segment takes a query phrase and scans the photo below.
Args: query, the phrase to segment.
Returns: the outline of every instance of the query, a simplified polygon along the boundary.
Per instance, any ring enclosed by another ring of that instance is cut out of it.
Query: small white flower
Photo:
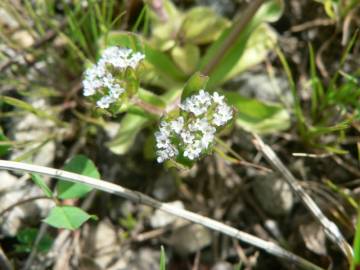
[[[207,107],[211,105],[211,95],[207,92],[205,92],[202,88],[199,92],[199,94],[197,96],[197,100],[198,100],[200,104],[205,105]]]
[[[98,100],[96,104],[97,104],[97,106],[103,109],[105,109],[109,108],[112,102],[113,102],[110,96],[104,96],[99,100]]]
[[[128,68],[136,69],[139,64],[145,57],[145,55],[139,52],[134,52],[130,49],[113,46],[105,49],[101,57],[98,62],[84,72],[83,89],[83,96],[94,96],[98,91],[102,95],[107,92],[109,96],[102,96],[96,103],[99,108],[108,108],[112,103],[117,101],[125,89],[118,84],[113,76],[111,67],[120,71],[122,71]]]
[[[195,140],[192,144],[188,145],[187,146],[184,152],[184,156],[190,159],[191,160],[193,160],[199,157],[202,151],[201,142],[199,140]]]
[[[195,138],[193,134],[188,131],[182,131],[180,135],[182,139],[185,144],[192,144],[194,139]]]
[[[180,133],[183,128],[184,124],[184,118],[180,116],[181,117],[179,117],[175,120],[171,121],[170,124],[171,128],[175,133],[180,134]]]
[[[110,88],[109,95],[112,99],[116,101],[123,92],[125,92],[125,89],[121,87],[119,86],[121,85],[115,84]]]
[[[95,94],[98,88],[99,88],[103,86],[102,79],[101,77],[105,74],[103,69],[97,65],[93,65],[93,66],[87,69],[84,74],[83,87],[84,85],[84,93],[83,91],[84,96],[90,96]]]
[[[103,86],[109,88],[111,88],[112,87],[114,83],[114,79],[111,73],[107,73],[104,77],[103,75],[102,82]]]
[[[204,149],[208,148],[211,143],[213,142],[214,138],[214,134],[212,133],[205,133],[201,139],[201,144]]]
[[[159,148],[166,148],[170,145],[170,141],[167,135],[160,131],[159,131],[155,133],[156,141],[157,142],[156,146]]]
[[[105,50],[100,61],[105,64],[109,64],[116,68],[121,69],[125,69],[129,67],[135,69],[139,64],[145,57],[145,55],[139,52],[134,53],[131,49],[115,47],[114,45],[114,47],[110,47]]]
[[[211,98],[210,94],[209,94],[202,89],[201,89],[198,94],[187,98],[180,106],[181,109],[185,111],[193,113],[195,116],[199,116],[206,113],[208,109],[208,108],[211,104]]]
[[[227,122],[233,118],[233,112],[231,108],[225,104],[223,104],[218,106],[213,116],[213,123],[217,126],[222,126],[226,124]]]
[[[84,81],[83,84],[84,89],[83,90],[83,95],[86,96],[91,96],[95,94],[96,92],[96,88],[88,81]]]
[[[214,92],[212,98],[215,103],[222,104],[224,103],[224,96],[219,95],[219,94],[218,92]]]

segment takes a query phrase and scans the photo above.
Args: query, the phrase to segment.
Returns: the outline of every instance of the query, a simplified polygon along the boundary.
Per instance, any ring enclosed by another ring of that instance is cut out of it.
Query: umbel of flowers
[[[195,160],[200,158],[210,152],[214,143],[215,136],[224,126],[230,122],[234,115],[234,111],[225,101],[223,96],[216,92],[210,94],[202,89],[197,93],[187,98],[179,105],[180,109],[179,114],[176,118],[166,118],[161,121],[159,129],[155,134],[157,152],[157,161],[161,163],[167,160],[184,161],[191,164]]]
[[[102,109],[109,109],[114,112],[127,99],[137,91],[138,85],[137,70],[145,55],[139,52],[135,52],[130,49],[113,46],[105,49],[97,63],[86,70],[84,74],[83,85],[83,95],[90,98],[96,102],[96,106]]]

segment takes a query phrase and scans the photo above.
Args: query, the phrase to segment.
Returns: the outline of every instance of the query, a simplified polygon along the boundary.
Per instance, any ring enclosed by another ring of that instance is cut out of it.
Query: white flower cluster
[[[217,129],[229,122],[233,117],[233,109],[225,103],[224,96],[220,95],[216,92],[211,95],[207,92],[201,89],[199,93],[188,98],[180,105],[180,116],[171,121],[161,120],[159,131],[155,133],[157,152],[157,161],[160,163],[170,159],[175,158],[180,154],[184,157],[190,160],[195,160],[208,150],[214,139]]]
[[[120,85],[118,80],[112,75],[111,69],[118,71],[124,71],[128,68],[136,69],[139,64],[144,58],[144,54],[137,52],[135,53],[130,49],[113,46],[106,49],[97,63],[85,71],[83,83],[84,90],[83,91],[84,96],[92,96],[99,92],[103,95],[96,103],[99,108],[107,109],[113,103],[117,101],[121,94],[125,92],[125,89]]]

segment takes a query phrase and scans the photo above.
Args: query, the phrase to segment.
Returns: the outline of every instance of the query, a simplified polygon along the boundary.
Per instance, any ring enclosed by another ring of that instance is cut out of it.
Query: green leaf
[[[222,31],[230,25],[229,21],[223,17],[219,16],[213,9],[206,7],[194,7],[184,15],[184,20],[181,27],[180,32],[182,37],[184,37],[185,41],[194,44],[206,44],[211,42],[217,39],[221,35]]]
[[[283,0],[271,0],[273,1],[268,1],[262,5],[256,14],[227,50],[226,54],[224,56],[219,62],[210,72],[209,88],[213,88],[224,80],[237,64],[244,52],[248,41],[251,35],[260,24],[264,22],[271,22],[277,20],[281,15],[283,11]],[[198,69],[202,70],[210,64],[217,55],[219,50],[223,49],[225,42],[229,36],[233,34],[237,27],[237,21],[232,26],[224,31],[217,41],[212,44],[201,61]]]
[[[159,115],[164,109],[166,105],[166,104],[162,97],[144,89],[139,88],[139,89],[136,101],[132,104],[131,105],[130,103],[128,107],[121,108],[130,114],[135,114],[141,116],[150,120],[157,120],[159,119]]]
[[[38,109],[34,107],[28,103],[18,99],[12,97],[6,96],[0,96],[0,100],[19,109],[21,109],[32,113],[38,116],[39,117],[51,120],[57,123],[63,124],[63,123],[51,115],[48,114],[42,110]]]
[[[32,228],[25,228],[18,232],[18,233],[16,237],[19,244],[15,245],[15,252],[23,253],[24,252],[29,253],[32,251],[34,243],[38,235],[38,229]],[[47,234],[43,235],[43,236],[38,244],[37,249],[38,252],[42,252],[44,253],[49,251],[53,243],[53,240],[51,236]]]
[[[156,159],[156,150],[155,152],[156,146],[156,142],[154,134],[149,134],[151,135],[148,135],[145,141],[143,149],[144,158],[149,160],[153,160]]]
[[[10,144],[6,144],[7,140],[8,142],[9,140],[4,134],[1,128],[0,129],[0,143],[3,143],[1,144],[0,145],[0,157],[5,155],[10,151],[8,150],[12,147],[11,146]]]
[[[43,191],[46,196],[50,198],[53,197],[53,194],[49,187],[46,184],[44,180],[39,174],[33,173],[32,175],[31,173],[31,178],[34,183]]]
[[[134,143],[136,138],[136,135],[140,132],[143,127],[149,120],[147,117],[139,115],[131,114],[127,113],[123,118],[120,124],[120,128],[118,133],[113,140],[106,144],[109,149],[113,152],[120,155],[127,153]]]
[[[164,76],[169,77],[175,80],[183,80],[186,76],[173,62],[169,56],[159,50],[154,48],[147,42],[141,38],[141,37],[131,33],[118,31],[111,31],[107,36],[107,40],[101,40],[100,43],[104,49],[106,46],[118,46],[132,48],[133,50],[145,52],[144,53],[146,57],[145,60],[152,65],[155,70]]]
[[[130,213],[129,213],[124,217],[119,219],[119,224],[125,228],[127,229],[125,230],[131,231],[135,228],[138,222],[136,218]]]
[[[250,36],[245,49],[242,56],[228,74],[218,83],[222,83],[236,76],[250,68],[255,65],[263,61],[266,57],[269,51],[275,47],[277,40],[276,34],[268,24],[264,23],[257,27],[254,31]]]
[[[91,218],[95,218],[94,216],[90,215],[81,209],[77,207],[71,206],[56,206],[51,210],[49,216],[43,221],[50,225],[56,228],[60,228],[72,230],[78,229],[82,224]]]
[[[160,259],[160,270],[166,270],[166,257],[165,253],[164,248],[165,247],[161,246]]]
[[[198,47],[198,46],[190,44],[186,44],[183,46],[176,46],[171,50],[171,54],[174,61],[181,69],[184,73],[189,74],[193,73],[197,66],[200,58],[200,51]]]
[[[133,33],[129,32],[112,31],[102,39],[100,39],[100,46],[103,50],[104,49],[111,46],[116,46],[129,48],[135,51],[143,52],[144,50],[144,45],[141,39],[141,37]]]
[[[187,82],[184,87],[184,89],[182,93],[181,100],[182,101],[186,99],[188,97],[199,91],[201,89],[205,89],[207,85],[209,79],[210,78],[206,76],[201,74],[200,72],[196,72]]]
[[[138,93],[138,97],[143,101],[156,107],[162,109],[163,107],[164,109],[166,105],[165,103],[161,97],[145,89],[141,88],[140,88]]]
[[[290,117],[288,112],[281,105],[277,104],[271,104],[265,103],[255,99],[247,98],[241,96],[237,93],[232,92],[225,94],[229,103],[234,106],[237,110],[237,115],[236,124],[248,131],[257,133],[262,134],[267,134],[284,130],[288,129],[290,126]]]
[[[163,76],[172,78],[173,79],[177,81],[181,81],[185,79],[187,77],[185,73],[176,66],[169,56],[161,51],[154,48],[149,45],[147,45],[146,47],[145,45],[145,50],[146,60],[150,63],[151,63],[155,70]]]
[[[353,260],[352,260],[350,269],[353,270],[358,269],[358,268],[360,265],[360,211],[358,211],[358,215],[357,219],[355,235],[354,240],[353,246],[354,252]]]
[[[85,156],[81,155],[76,155],[68,162],[66,164],[63,169],[67,171],[72,172],[91,177],[99,179],[100,175],[94,163],[89,159]],[[57,185],[58,197],[61,199],[69,199],[80,198],[84,196],[93,189],[91,187],[83,184],[73,183],[64,180],[60,180]]]

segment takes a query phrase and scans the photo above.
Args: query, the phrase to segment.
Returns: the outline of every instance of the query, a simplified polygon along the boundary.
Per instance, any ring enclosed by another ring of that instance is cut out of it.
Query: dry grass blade
[[[321,270],[322,268],[286,250],[274,243],[266,241],[220,222],[183,209],[179,209],[168,204],[160,202],[142,193],[130,190],[115,184],[101,180],[61,170],[40,166],[10,161],[0,160],[0,169],[4,169],[14,171],[21,171],[31,173],[37,173],[60,179],[62,179],[76,183],[81,183],[91,186],[96,189],[111,193],[141,204],[144,204],[176,216],[219,232],[254,246],[267,252],[277,257],[288,261],[296,265],[302,269]]]
[[[6,256],[1,247],[0,245],[0,269],[7,270],[13,270],[13,269],[9,260]]]
[[[292,174],[286,167],[271,148],[263,142],[263,141],[258,135],[254,134],[253,135],[255,138],[255,143],[258,149],[263,153],[265,157],[274,169],[278,171],[289,184],[305,205],[320,223],[323,227],[328,238],[339,247],[348,260],[351,261],[353,255],[353,251],[351,247],[345,239],[335,223],[331,221],[326,217],[318,206],[314,201],[304,190]]]

